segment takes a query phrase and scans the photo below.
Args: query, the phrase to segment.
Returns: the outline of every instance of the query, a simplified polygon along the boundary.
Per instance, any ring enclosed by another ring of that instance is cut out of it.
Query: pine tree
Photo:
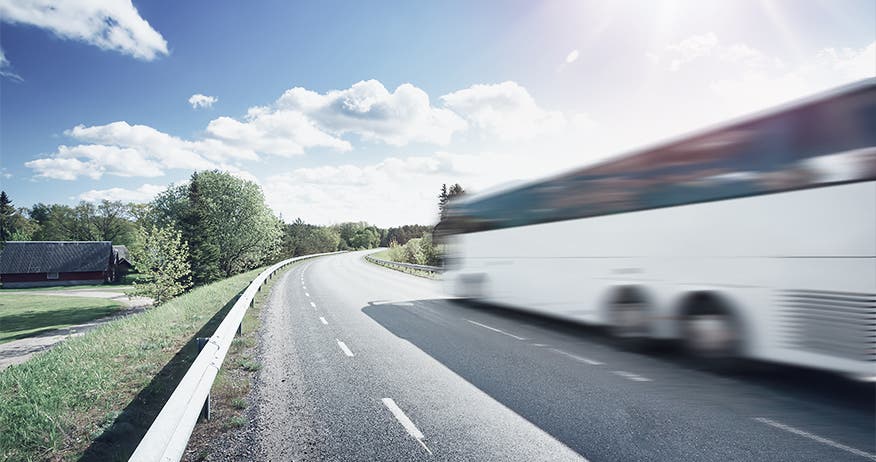
[[[439,195],[439,206],[440,218],[443,219],[446,217],[446,212],[448,204],[453,198],[465,194],[465,191],[460,184],[456,183],[451,186],[448,191],[446,184],[442,184],[441,192]]]
[[[14,232],[13,227],[13,222],[16,211],[11,201],[5,191],[0,191],[0,241],[4,242],[9,240],[12,236]]]
[[[188,255],[192,273],[192,282],[196,285],[206,284],[222,277],[219,265],[219,247],[215,241],[216,236],[209,222],[205,218],[208,212],[209,199],[203,196],[200,190],[198,174],[194,173],[188,186],[188,203],[180,224],[182,231],[183,239],[188,243]]]

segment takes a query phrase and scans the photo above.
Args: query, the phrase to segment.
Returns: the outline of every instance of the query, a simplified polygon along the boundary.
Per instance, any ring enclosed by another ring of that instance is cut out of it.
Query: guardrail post
[[[210,420],[210,405],[211,403],[210,394],[208,394],[204,404],[199,418],[203,420]],[[197,349],[199,354],[207,344],[210,339],[206,337],[196,337]]]

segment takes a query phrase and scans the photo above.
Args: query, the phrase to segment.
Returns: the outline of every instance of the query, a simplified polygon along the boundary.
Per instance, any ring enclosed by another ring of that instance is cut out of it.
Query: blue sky
[[[72,0],[48,12],[42,0],[0,0],[0,181],[18,206],[108,198],[144,201],[169,184],[185,180],[195,168],[220,168],[260,183],[274,211],[320,224],[363,219],[382,225],[433,221],[435,196],[442,182],[459,182],[474,190],[585,164],[631,148],[876,73],[876,1],[693,1],[311,2],[143,2]],[[213,104],[194,107],[188,101],[194,94]]]

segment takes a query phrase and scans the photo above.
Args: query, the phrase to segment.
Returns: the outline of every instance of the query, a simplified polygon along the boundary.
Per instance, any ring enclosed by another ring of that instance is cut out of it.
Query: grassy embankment
[[[110,322],[80,337],[71,339],[21,365],[12,366],[0,373],[0,460],[18,461],[35,460],[126,460],[195,357],[194,338],[211,335],[240,293],[261,270],[254,270],[197,289],[145,312]]]
[[[216,434],[239,429],[248,423],[245,414],[247,408],[251,404],[247,399],[256,376],[261,368],[258,358],[258,333],[260,326],[261,312],[275,283],[281,279],[285,272],[295,267],[298,263],[293,263],[277,273],[256,295],[253,307],[248,310],[242,321],[242,334],[234,339],[215,381],[211,393],[211,419],[200,423],[195,427],[183,461],[200,461],[205,459],[211,454]]]
[[[110,315],[122,307],[121,303],[112,300],[96,298],[38,295],[32,295],[0,292],[0,344],[19,339],[36,335],[44,332],[87,322]]]

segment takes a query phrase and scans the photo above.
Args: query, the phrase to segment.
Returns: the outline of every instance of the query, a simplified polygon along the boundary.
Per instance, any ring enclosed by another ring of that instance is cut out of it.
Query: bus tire
[[[712,368],[725,369],[735,366],[741,356],[742,336],[742,327],[740,321],[729,307],[718,297],[707,292],[701,292],[690,295],[682,308],[680,319],[680,328],[682,345],[685,352],[700,362]]]

